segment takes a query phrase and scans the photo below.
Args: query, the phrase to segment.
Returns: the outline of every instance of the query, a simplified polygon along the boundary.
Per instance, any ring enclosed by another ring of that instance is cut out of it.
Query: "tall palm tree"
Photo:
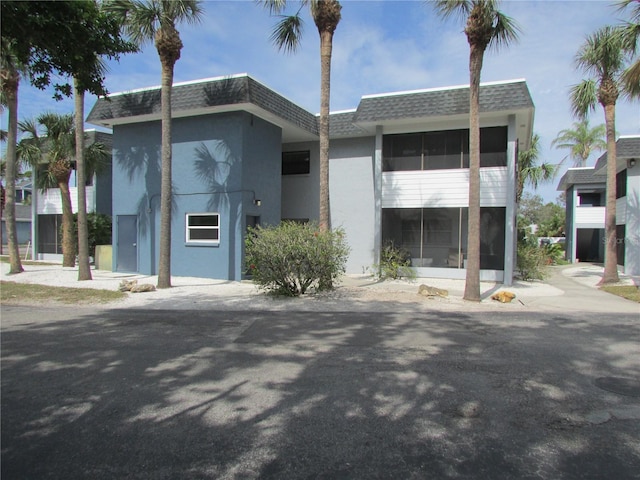
[[[606,129],[605,124],[600,124],[592,128],[589,125],[589,119],[585,117],[578,122],[574,122],[571,129],[565,129],[561,130],[551,144],[557,148],[568,149],[570,153],[561,161],[564,162],[567,158],[571,158],[573,162],[573,167],[586,167],[588,160],[592,153],[606,150],[607,144],[604,139],[606,135]]]
[[[640,40],[640,1],[636,0],[623,0],[618,3],[619,11],[624,11],[628,7],[632,5],[631,14],[631,19],[620,27],[619,31],[623,38],[624,47],[631,55],[635,55],[638,50],[638,43]],[[640,97],[640,57],[627,68],[622,77],[625,86],[625,90],[633,97]]]
[[[80,86],[77,77],[73,84],[74,104],[75,151],[76,165],[77,191],[78,211],[77,219],[78,237],[78,281],[92,280],[90,267],[88,237],[88,228],[86,198],[86,178],[84,148],[84,91]]]
[[[9,252],[10,266],[9,274],[15,274],[24,271],[20,258],[17,237],[15,198],[15,183],[18,163],[16,150],[18,125],[17,115],[18,101],[18,91],[20,79],[20,68],[12,51],[12,44],[2,37],[0,56],[0,79],[3,101],[7,105],[8,115],[7,146],[6,151],[5,182],[6,182],[4,211],[5,210],[7,236]]]
[[[180,57],[183,44],[175,24],[182,22],[193,24],[200,21],[203,12],[200,0],[114,0],[107,5],[107,9],[121,18],[126,32],[133,41],[140,45],[153,40],[159,56],[161,65],[161,189],[160,238],[158,274],[158,288],[171,288],[171,228],[172,180],[171,97],[175,64]]]
[[[443,18],[456,17],[466,21],[465,31],[470,49],[469,65],[470,81],[470,135],[469,140],[470,156],[469,179],[469,209],[468,213],[467,266],[464,299],[472,301],[480,301],[480,140],[479,107],[480,80],[484,54],[488,47],[496,47],[505,46],[517,40],[519,28],[513,20],[498,10],[499,0],[436,0],[434,3],[436,10]]]
[[[576,64],[578,69],[591,76],[571,88],[571,102],[574,115],[582,119],[600,103],[604,110],[606,130],[607,150],[606,209],[605,222],[605,265],[601,284],[618,282],[616,239],[616,180],[617,166],[615,128],[615,113],[617,100],[624,86],[622,75],[625,70],[628,55],[623,49],[624,44],[622,36],[612,26],[606,26],[588,36],[576,55]]]
[[[550,164],[546,163],[538,164],[538,160],[540,153],[540,138],[538,134],[533,134],[529,150],[519,152],[518,156],[517,175],[517,183],[516,202],[519,203],[523,193],[525,184],[530,184],[535,190],[540,183],[553,180],[557,173],[559,165]]]
[[[341,11],[342,7],[338,0],[303,0],[302,5],[308,4],[320,37],[321,79],[321,99],[319,125],[320,161],[320,200],[319,227],[322,232],[330,228],[329,167],[329,122],[330,100],[330,78],[333,36],[341,17]],[[302,21],[299,8],[296,14],[289,16],[282,16],[274,30],[271,38],[278,47],[286,51],[295,51],[300,44],[302,31]],[[286,0],[262,0],[263,4],[269,8],[272,15],[281,15],[287,4]]]

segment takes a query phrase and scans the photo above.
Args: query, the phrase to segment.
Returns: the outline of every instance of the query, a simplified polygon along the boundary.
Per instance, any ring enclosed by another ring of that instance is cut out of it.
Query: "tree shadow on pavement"
[[[629,318],[600,324],[577,316],[535,317],[495,312],[485,318],[452,312],[438,313],[342,312],[84,311],[50,314],[45,310],[4,308],[2,339],[2,478],[214,478],[218,479],[289,478],[630,478],[640,472],[640,412],[639,399],[606,392],[594,387],[594,379],[606,375],[639,376],[638,329]],[[620,419],[606,413],[624,407],[632,418]]]

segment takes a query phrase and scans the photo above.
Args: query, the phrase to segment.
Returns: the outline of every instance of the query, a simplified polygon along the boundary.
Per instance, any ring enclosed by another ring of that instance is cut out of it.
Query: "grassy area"
[[[602,290],[615,295],[620,296],[627,299],[635,302],[640,303],[640,289],[632,284],[627,286],[605,286],[601,287],[601,291]]]
[[[69,288],[1,281],[0,284],[0,303],[5,304],[18,304],[33,303],[56,302],[66,304],[83,304],[106,303],[119,300],[127,296],[125,292],[85,288]]]

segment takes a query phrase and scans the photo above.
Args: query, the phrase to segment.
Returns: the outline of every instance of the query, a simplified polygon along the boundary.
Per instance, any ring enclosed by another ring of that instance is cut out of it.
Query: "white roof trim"
[[[220,76],[207,78],[188,81],[180,82],[173,83],[173,87],[197,84],[228,79],[241,78],[250,76],[246,73],[240,73],[242,74],[237,74]],[[124,91],[112,93],[109,94],[108,97],[118,96],[149,91],[157,90],[161,89],[161,86],[152,86],[150,87],[145,87]],[[99,97],[104,99],[104,96]]]
[[[469,84],[464,85],[459,85],[455,86],[441,87],[395,92],[390,92],[386,93],[365,95],[360,98],[364,99],[377,98],[395,96],[424,93],[446,91],[469,88]],[[519,79],[507,80],[502,81],[486,82],[481,83],[480,86],[485,86],[509,84],[525,82],[527,80],[523,78]]]

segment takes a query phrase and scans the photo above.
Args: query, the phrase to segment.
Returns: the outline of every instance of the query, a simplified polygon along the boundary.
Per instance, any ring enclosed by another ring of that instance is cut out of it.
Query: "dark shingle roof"
[[[581,185],[594,184],[604,184],[607,178],[600,174],[595,173],[594,167],[590,167],[588,168],[582,168],[568,169],[567,171],[560,180],[557,189],[559,191],[565,191],[570,187],[577,184]]]
[[[318,136],[318,118],[247,75],[232,76],[174,85],[172,92],[172,112],[180,116],[206,113],[210,108],[240,105],[252,105],[314,136]],[[423,90],[393,94],[371,95],[362,97],[357,110],[332,113],[330,119],[330,138],[341,138],[371,135],[370,126],[399,119],[416,119],[432,117],[469,114],[469,86]],[[118,123],[160,118],[160,87],[122,93],[98,99],[88,117],[86,122],[108,126]],[[534,106],[525,80],[481,84],[480,95],[480,112],[490,112],[532,110]]]
[[[354,123],[355,113],[355,109],[354,111],[333,113],[330,116],[330,138],[351,137],[362,135],[368,135]]]
[[[469,87],[457,87],[445,89],[436,89],[396,94],[363,97],[357,110],[355,117],[355,122],[374,122],[386,120],[469,114]],[[480,85],[480,112],[486,112],[533,108],[533,102],[524,80],[520,81]]]
[[[631,136],[629,137],[621,137],[616,142],[616,156],[618,160],[623,159],[625,160],[633,158],[640,159],[640,136]],[[600,156],[595,165],[595,169],[599,170],[605,167],[607,163],[607,151]]]
[[[317,134],[317,122],[315,116],[248,76],[243,75],[175,85],[172,90],[172,112],[176,113],[222,106],[242,104],[252,104],[293,124],[313,134]],[[160,89],[156,88],[113,95],[107,99],[101,97],[94,106],[87,119],[88,123],[109,124],[118,119],[149,115],[159,116],[161,107]]]

